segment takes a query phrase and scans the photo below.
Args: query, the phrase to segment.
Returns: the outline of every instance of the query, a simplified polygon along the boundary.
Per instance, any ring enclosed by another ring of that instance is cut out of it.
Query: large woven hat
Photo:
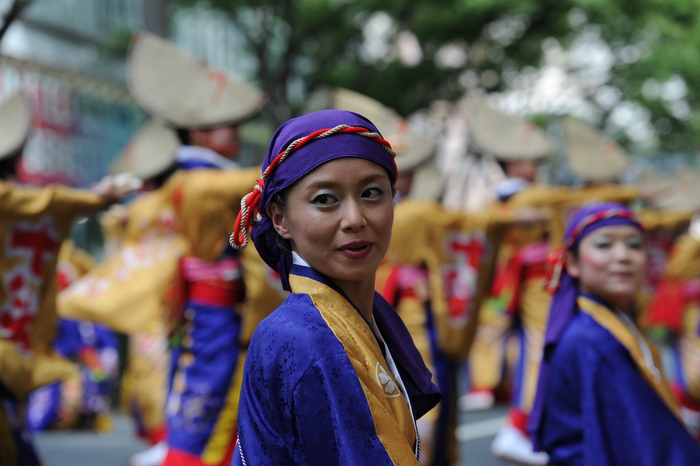
[[[439,201],[442,197],[446,186],[446,180],[433,160],[416,167],[414,172],[411,189],[409,196],[412,199]]]
[[[625,151],[614,141],[602,132],[589,125],[570,117],[564,117],[563,125],[569,164],[572,172],[578,177],[585,181],[596,182],[615,181],[629,165],[629,158]]]
[[[404,119],[395,111],[372,98],[348,89],[339,88],[332,91],[317,94],[314,99],[317,105],[329,108],[352,111],[362,115],[372,121],[382,134],[390,143],[397,154],[396,161],[399,173],[412,171],[429,160],[433,154],[435,143],[431,139],[420,134],[414,130],[408,121]]]
[[[515,118],[493,108],[483,100],[478,100],[470,113],[471,133],[471,143],[478,152],[489,154],[501,160],[536,160],[552,155],[555,151],[555,145],[549,136],[535,124],[529,121]]]
[[[144,181],[162,173],[174,164],[176,153],[181,144],[175,131],[159,120],[152,119],[145,123],[133,137],[129,140],[121,154],[116,157],[110,168],[110,174],[131,173]]]
[[[700,209],[700,170],[688,167],[684,168],[673,173],[669,173],[658,171],[648,171],[642,174],[639,178],[639,184],[654,194],[651,202],[656,209],[667,209],[690,210],[696,211]]]
[[[254,86],[229,79],[221,72],[210,69],[207,64],[177,47],[172,43],[150,33],[140,32],[133,37],[127,62],[128,70],[128,82],[131,93],[140,105],[153,116],[160,118],[177,127],[183,128],[190,127],[201,128],[227,124],[237,124],[251,118],[260,112],[267,100],[263,93]]]
[[[0,104],[0,159],[6,158],[18,152],[24,145],[30,133],[32,122],[32,109],[29,101],[25,94],[21,92],[17,92]]]

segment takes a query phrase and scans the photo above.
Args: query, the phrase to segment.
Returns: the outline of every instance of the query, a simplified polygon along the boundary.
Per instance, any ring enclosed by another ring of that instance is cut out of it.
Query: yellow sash
[[[398,465],[418,464],[414,451],[416,440],[415,424],[407,401],[401,394],[376,339],[369,326],[356,309],[340,294],[326,285],[310,278],[290,274],[290,284],[293,292],[308,294],[323,318],[345,349],[361,384],[371,412],[377,435],[393,462]]]

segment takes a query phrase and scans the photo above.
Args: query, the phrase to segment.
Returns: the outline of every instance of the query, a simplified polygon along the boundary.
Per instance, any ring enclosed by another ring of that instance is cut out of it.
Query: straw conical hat
[[[629,164],[629,160],[627,154],[616,142],[600,131],[571,117],[565,117],[563,123],[566,145],[570,168],[575,175],[584,180],[593,182],[614,181],[622,174]]]
[[[221,72],[210,69],[205,63],[177,47],[172,43],[150,33],[141,32],[134,35],[128,56],[128,82],[131,93],[140,105],[149,113],[178,127],[207,127],[219,125],[240,123],[256,115],[266,103],[266,96],[254,86],[229,79]]]
[[[414,173],[409,197],[413,199],[438,201],[442,197],[446,184],[445,178],[440,172],[434,161],[422,164],[418,167]]]
[[[397,133],[399,123],[402,119],[401,116],[392,109],[382,104],[374,99],[357,92],[342,88],[338,88],[329,93],[329,99],[330,97],[329,108],[351,111],[362,115],[369,119],[379,130],[386,139]]]
[[[411,128],[411,124],[392,109],[365,95],[346,89],[338,88],[328,94],[327,108],[331,108],[352,111],[366,117],[378,128],[380,132],[390,143],[397,154],[396,161],[398,169],[400,173],[411,171],[427,161],[432,156],[435,144],[432,140],[419,134]]]
[[[18,152],[26,142],[30,132],[32,123],[32,110],[28,98],[21,92],[17,92],[0,104],[0,159],[6,158]]]
[[[436,144],[431,138],[426,137],[411,129],[410,124],[404,119],[398,130],[396,142],[390,141],[397,153],[396,162],[399,173],[403,173],[416,170],[418,169],[431,159],[434,153]]]
[[[495,109],[480,99],[471,113],[471,128],[472,144],[477,151],[489,154],[503,160],[535,160],[552,155],[555,151],[555,146],[548,135],[533,123],[528,121],[514,118]]]
[[[174,164],[177,150],[181,145],[175,131],[158,120],[148,120],[141,128],[128,142],[122,153],[118,155],[110,167],[110,174],[131,173],[141,179],[146,180],[159,175]]]
[[[654,194],[651,202],[656,209],[663,209],[696,210],[700,209],[700,171],[689,167],[685,167],[675,173],[664,173],[657,171],[648,172],[640,176],[639,183]]]

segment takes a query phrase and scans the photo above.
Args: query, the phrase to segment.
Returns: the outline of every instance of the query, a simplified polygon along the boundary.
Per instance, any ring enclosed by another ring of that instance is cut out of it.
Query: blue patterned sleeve
[[[295,458],[297,464],[320,464],[329,465],[352,464],[392,465],[393,463],[376,434],[374,424],[362,386],[347,356],[343,354],[330,356],[320,360],[309,369],[300,380],[294,391],[294,403],[293,407],[296,433]]]

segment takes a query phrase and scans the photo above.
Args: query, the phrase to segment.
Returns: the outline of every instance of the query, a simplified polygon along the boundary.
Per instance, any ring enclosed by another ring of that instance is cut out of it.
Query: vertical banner
[[[125,88],[109,82],[52,69],[10,58],[0,56],[0,102],[20,88],[29,96],[34,111],[32,132],[25,147],[19,171],[19,181],[31,185],[45,185],[53,182],[78,187],[87,187],[107,174],[109,165],[121,151],[128,140],[145,120],[145,114],[130,98]]]

